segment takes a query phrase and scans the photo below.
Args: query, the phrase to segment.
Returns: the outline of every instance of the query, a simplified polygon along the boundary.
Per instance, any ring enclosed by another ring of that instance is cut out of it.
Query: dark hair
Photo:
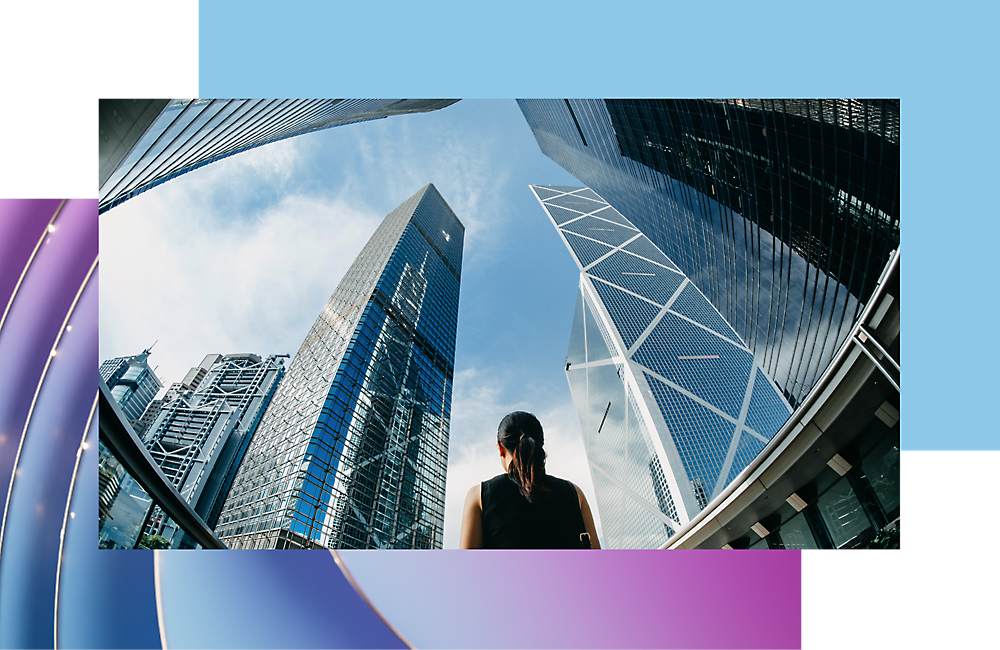
[[[521,493],[531,502],[542,487],[545,475],[545,468],[544,464],[545,454],[543,450],[544,438],[542,426],[535,416],[527,412],[515,411],[504,417],[498,428],[498,440],[505,449],[513,454],[513,458],[508,467],[508,475],[519,487]]]

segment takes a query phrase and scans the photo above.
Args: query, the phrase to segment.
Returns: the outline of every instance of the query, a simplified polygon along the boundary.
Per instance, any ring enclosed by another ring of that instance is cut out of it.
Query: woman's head
[[[530,502],[537,493],[545,476],[545,469],[544,465],[545,453],[543,449],[544,437],[541,424],[533,414],[518,411],[508,414],[501,422],[498,429],[498,443],[513,456],[506,471],[519,486],[521,492]]]

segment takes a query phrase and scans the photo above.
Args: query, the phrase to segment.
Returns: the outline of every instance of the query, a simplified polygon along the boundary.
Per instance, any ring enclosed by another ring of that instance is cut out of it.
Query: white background
[[[995,546],[1000,536],[995,510],[998,494],[993,474],[1000,465],[1000,451],[906,451],[901,455],[903,528],[901,551],[803,552],[802,646],[808,650],[824,648],[964,648],[999,647],[994,625],[997,616],[999,572]],[[0,198],[69,198],[97,196],[97,97],[197,97],[197,2],[188,1],[163,3],[6,3],[0,15],[0,122],[3,126],[0,148]],[[753,597],[755,585],[746,585],[746,591],[735,598]],[[903,413],[903,441],[906,445],[906,421],[915,415]]]

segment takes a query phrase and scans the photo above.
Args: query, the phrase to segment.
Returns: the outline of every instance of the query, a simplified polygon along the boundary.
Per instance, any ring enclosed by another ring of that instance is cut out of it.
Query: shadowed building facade
[[[222,511],[215,533],[231,548],[441,548],[443,541],[443,516],[454,359],[464,228],[434,186],[428,184],[387,216],[347,272],[304,340],[262,421]]]
[[[519,105],[543,152],[604,198],[641,231],[693,281],[745,343],[793,407],[803,399],[846,339],[892,253],[899,245],[899,100],[832,100],[519,100]]]
[[[791,409],[739,336],[684,273],[625,218],[589,188],[531,186],[582,273],[566,364],[566,373],[581,426],[607,548],[656,548],[689,522],[747,466],[789,416]]]
[[[189,171],[244,151],[294,136],[352,123],[399,115],[432,111],[454,104],[457,100],[390,99],[239,100],[183,99],[139,100],[101,99],[99,109],[99,209],[102,213],[147,190]]]

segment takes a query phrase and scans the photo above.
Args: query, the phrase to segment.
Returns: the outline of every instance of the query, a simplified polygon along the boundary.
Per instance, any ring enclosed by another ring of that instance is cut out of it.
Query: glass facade
[[[99,549],[133,549],[142,547],[142,529],[154,505],[152,499],[136,480],[130,475],[101,440],[99,444]]]
[[[170,101],[134,100],[129,104],[123,100],[101,100],[101,168],[99,209],[102,213],[147,190],[179,175],[234,154],[290,137],[346,124],[403,114],[427,112],[448,106],[456,100],[377,99],[244,100],[175,99]]]
[[[220,516],[215,532],[231,548],[442,548],[445,482],[464,227],[434,187],[429,184],[389,213],[337,287],[302,344],[264,416]]]
[[[843,474],[827,466],[818,476],[797,489],[797,494],[808,496],[808,504],[799,511],[787,502],[761,521],[767,532],[766,536],[751,530],[729,543],[730,548],[753,548],[760,544],[766,548],[810,549],[815,548],[899,548],[900,522],[899,491],[899,422],[889,426],[876,417],[867,426],[862,434],[839,453],[848,461]]]
[[[728,326],[712,329],[721,334],[730,325],[793,407],[803,399],[844,341],[899,240],[899,100],[522,100],[518,103],[543,152],[599,194],[648,237],[702,291]],[[557,223],[565,219],[567,205],[550,212]],[[584,221],[570,231],[583,236],[592,225]],[[602,251],[591,245],[580,257],[581,262]]]
[[[130,425],[135,426],[145,410],[163,385],[148,365],[149,349],[138,355],[111,359],[103,362],[100,367],[100,375],[111,390],[113,396],[129,420]]]
[[[565,370],[581,425],[607,547],[616,548],[656,548],[687,522],[742,471],[785,421],[792,410],[740,337],[685,274],[624,216],[587,188],[531,186],[582,272]]]
[[[262,358],[252,354],[230,354],[218,357],[194,392],[163,405],[143,437],[143,443],[163,472],[209,527],[213,527],[262,416],[284,373],[284,366],[277,357]],[[183,540],[183,532],[157,508],[151,515],[146,534],[163,536],[175,548],[193,545]]]

